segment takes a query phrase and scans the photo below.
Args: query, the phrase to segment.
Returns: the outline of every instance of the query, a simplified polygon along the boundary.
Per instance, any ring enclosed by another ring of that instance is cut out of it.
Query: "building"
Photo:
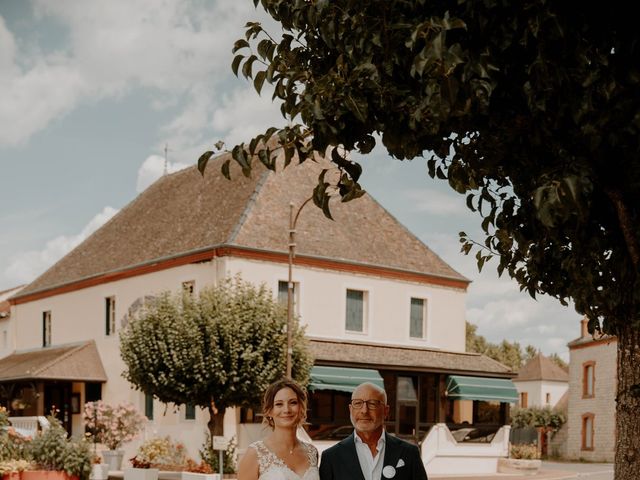
[[[322,166],[309,161],[275,174],[258,165],[247,179],[232,161],[232,183],[221,176],[220,168],[225,156],[212,161],[203,178],[194,167],[161,178],[70,253],[12,298],[11,330],[15,332],[15,351],[0,361],[0,384],[14,389],[3,400],[8,406],[18,397],[25,407],[11,414],[39,415],[55,403],[66,427],[75,434],[84,431],[77,405],[100,398],[108,402],[131,401],[151,419],[147,434],[168,434],[185,443],[191,452],[196,452],[204,440],[207,413],[182,406],[177,413],[162,414],[163,406],[131,388],[121,376],[124,366],[118,352],[118,333],[147,297],[166,290],[196,290],[238,273],[247,281],[267,284],[279,297],[287,288],[289,205],[301,206],[309,196]],[[509,403],[516,400],[510,369],[482,355],[465,352],[465,296],[469,281],[449,266],[368,195],[347,204],[332,204],[333,222],[325,218],[320,210],[310,205],[299,217],[294,275],[295,308],[310,339],[316,365],[312,375],[308,434],[317,442],[333,442],[349,430],[347,401],[355,384],[365,377],[386,385],[392,412],[386,426],[392,433],[422,443],[426,463],[437,463],[440,445],[447,445],[445,460],[457,443],[472,443],[473,457],[485,446],[494,465],[506,451],[504,432]],[[241,451],[255,436],[259,417],[248,412],[228,411],[225,417],[225,436],[236,436]],[[19,369],[24,354],[39,368]],[[442,440],[427,441],[438,424]]]
[[[547,357],[539,353],[530,360],[518,371],[518,375],[512,380],[518,392],[518,406],[522,408],[537,407],[555,407],[568,389],[569,379],[569,373],[562,368]]]
[[[587,332],[587,319],[582,319],[580,337],[569,343],[570,357],[569,388],[566,453],[569,458],[574,459],[582,458],[591,461],[614,462],[616,438],[616,404],[615,400],[617,388],[617,338],[610,336],[594,337]]]

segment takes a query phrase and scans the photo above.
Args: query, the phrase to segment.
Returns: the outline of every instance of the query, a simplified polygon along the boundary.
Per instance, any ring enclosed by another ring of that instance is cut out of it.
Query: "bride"
[[[310,444],[298,440],[296,435],[297,427],[306,419],[307,396],[305,390],[295,382],[289,379],[283,379],[271,384],[265,392],[262,405],[265,423],[273,430],[262,440],[252,443],[248,448],[238,467],[237,480],[319,480],[318,466],[318,454],[316,448]]]

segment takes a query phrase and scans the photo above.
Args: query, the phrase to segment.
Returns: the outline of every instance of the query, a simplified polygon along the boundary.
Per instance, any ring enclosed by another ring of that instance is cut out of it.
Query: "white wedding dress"
[[[266,447],[262,440],[250,444],[249,448],[253,448],[256,450],[259,464],[259,480],[319,480],[318,461],[318,457],[317,450],[310,444],[303,442],[300,443],[308,458],[309,466],[302,476],[298,475],[287,466],[284,461],[277,456]]]

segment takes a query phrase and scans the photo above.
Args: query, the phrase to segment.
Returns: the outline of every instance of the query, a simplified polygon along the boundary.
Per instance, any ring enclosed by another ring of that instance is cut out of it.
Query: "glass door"
[[[398,376],[397,378],[395,428],[396,434],[400,437],[417,444],[418,410],[417,381],[417,377],[411,376]]]

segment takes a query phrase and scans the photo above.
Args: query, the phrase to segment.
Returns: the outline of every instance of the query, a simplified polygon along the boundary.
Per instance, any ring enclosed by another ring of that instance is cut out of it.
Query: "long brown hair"
[[[273,409],[275,396],[281,390],[285,388],[289,388],[296,394],[300,407],[300,415],[299,424],[306,420],[307,402],[307,394],[305,389],[292,379],[284,378],[285,379],[278,380],[269,385],[265,391],[262,404],[263,418],[263,422],[270,426],[273,429],[275,425],[272,418],[267,414]]]

